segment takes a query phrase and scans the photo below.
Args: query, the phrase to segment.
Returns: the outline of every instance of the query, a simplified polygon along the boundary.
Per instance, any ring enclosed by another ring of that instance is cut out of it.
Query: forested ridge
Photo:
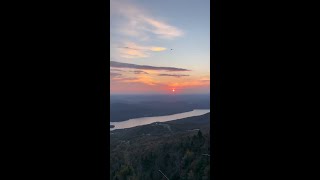
[[[111,131],[110,162],[110,179],[117,180],[134,180],[167,179],[158,171],[160,170],[171,180],[181,180],[194,179],[192,180],[210,179],[210,157],[207,155],[210,154],[210,113],[204,115],[163,123],[155,123],[148,125],[133,128]]]

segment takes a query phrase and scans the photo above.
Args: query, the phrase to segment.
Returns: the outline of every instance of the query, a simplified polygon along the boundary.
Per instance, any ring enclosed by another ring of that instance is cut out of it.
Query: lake
[[[138,126],[150,124],[156,122],[165,122],[180,119],[186,118],[188,117],[199,116],[210,112],[210,109],[195,109],[195,110],[187,112],[170,115],[163,116],[147,117],[138,118],[130,119],[125,121],[117,122],[110,122],[110,125],[114,125],[115,126],[114,128],[110,128],[111,132],[112,130],[121,129],[130,128]]]

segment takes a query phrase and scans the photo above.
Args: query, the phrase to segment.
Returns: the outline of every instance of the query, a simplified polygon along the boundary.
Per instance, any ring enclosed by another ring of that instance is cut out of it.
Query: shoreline
[[[168,115],[159,116],[147,117],[134,118],[119,122],[110,122],[110,125],[116,126],[112,128],[110,128],[110,132],[111,131],[119,129],[123,129],[135,127],[143,125],[146,125],[151,124],[155,122],[164,122],[173,121],[190,117],[198,116],[210,113],[210,109],[193,109],[195,110],[185,112]],[[194,114],[186,115],[187,113],[191,113],[193,112],[197,114]],[[204,113],[200,112],[196,112],[198,111],[208,111]],[[178,117],[173,117],[176,116]]]

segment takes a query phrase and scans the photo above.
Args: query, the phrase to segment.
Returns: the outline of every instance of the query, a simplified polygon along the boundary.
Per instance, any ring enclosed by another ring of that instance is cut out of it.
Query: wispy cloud
[[[118,83],[126,83],[124,84],[138,83],[147,85],[152,86],[157,85],[160,83],[158,82],[157,82],[151,77],[144,74],[140,74],[139,76],[135,77],[118,76],[111,78],[110,79],[113,83],[117,82]]]
[[[130,82],[138,80],[138,78],[132,77],[123,77],[114,79],[113,80],[121,82]]]
[[[122,82],[133,83],[142,83],[148,85],[153,86],[158,84],[159,83],[155,81],[152,77],[145,75],[139,75],[139,76],[133,79],[124,81]]]
[[[166,50],[166,48],[165,47],[151,46],[147,46],[139,45],[135,43],[131,42],[127,42],[123,44],[124,45],[118,47],[119,51],[121,57],[128,58],[142,58],[149,57],[151,52],[158,52]]]
[[[122,72],[124,71],[120,69],[116,69],[112,68],[111,67],[110,72],[114,71],[118,72]]]
[[[189,76],[189,75],[175,74],[158,74],[158,76],[167,76],[180,78],[181,77]]]
[[[173,26],[169,25],[164,22],[159,21],[155,19],[148,17],[143,17],[142,15],[141,20],[150,25],[150,29],[146,28],[145,30],[146,30],[155,34],[159,37],[161,38],[172,39],[176,37],[182,36],[183,34],[183,32],[177,28]]]
[[[133,72],[135,74],[150,74],[144,71],[138,70],[134,70],[136,71],[130,71]]]
[[[119,15],[121,18],[125,19],[121,24],[118,31],[125,35],[129,36],[138,37],[142,39],[149,39],[151,35],[153,35],[159,38],[169,39],[173,39],[181,36],[184,34],[183,31],[176,27],[158,19],[153,17],[149,14],[143,9],[139,7],[135,6],[127,1],[119,0],[111,0],[111,6],[113,7],[111,10],[111,14],[115,15]]]
[[[183,88],[194,87],[206,87],[210,85],[210,82],[206,81],[190,80],[192,81],[187,81],[176,83],[169,83],[168,85],[171,87],[179,87]]]
[[[112,72],[110,72],[110,78],[113,78],[121,76],[123,74]]]
[[[138,78],[136,77],[129,77],[121,73],[110,72],[110,80],[113,82],[125,82],[135,80]]]
[[[145,65],[141,65],[126,63],[118,62],[114,61],[110,61],[110,67],[119,68],[127,68],[134,69],[151,70],[156,70],[173,71],[189,71],[191,70],[181,68],[171,67],[161,67]]]

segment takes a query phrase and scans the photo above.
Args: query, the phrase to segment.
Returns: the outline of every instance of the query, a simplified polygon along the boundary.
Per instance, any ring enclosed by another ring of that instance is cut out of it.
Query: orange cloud
[[[139,75],[137,75],[139,76],[135,79],[124,81],[125,82],[136,82],[141,83],[152,86],[156,85],[157,83],[153,78],[147,75],[143,74]]]
[[[151,52],[158,52],[166,50],[166,48],[165,47],[149,46],[138,45],[138,44],[131,42],[126,42],[120,47],[119,48],[119,52],[121,57],[128,58],[142,58],[149,57]]]
[[[163,51],[167,49],[163,47],[151,47],[150,50],[153,51],[158,52],[159,51]]]

